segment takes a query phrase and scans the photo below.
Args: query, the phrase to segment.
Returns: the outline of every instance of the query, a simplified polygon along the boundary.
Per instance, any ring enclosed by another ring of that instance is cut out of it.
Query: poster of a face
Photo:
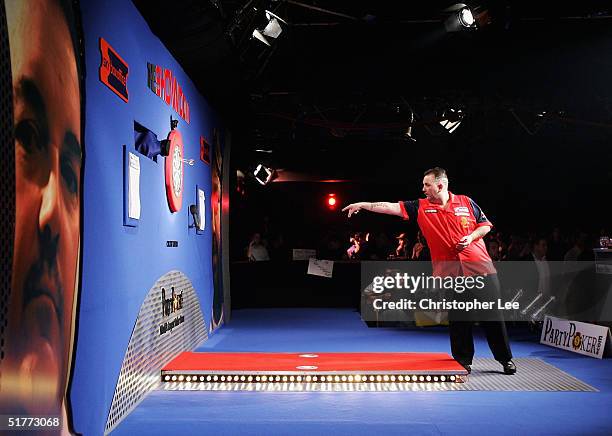
[[[71,0],[4,0],[8,34],[12,77],[15,183],[14,240],[11,288],[8,297],[7,324],[3,334],[4,351],[0,366],[0,414],[63,416],[62,423],[66,427],[66,394],[69,377],[74,336],[75,305],[77,298],[80,250],[81,202],[81,171],[83,155],[81,137],[81,98],[75,18]]]
[[[212,183],[211,208],[212,208],[212,230],[213,248],[212,252],[213,268],[214,295],[213,304],[213,314],[211,322],[212,329],[217,328],[223,321],[223,286],[222,263],[221,228],[222,192],[222,150],[221,135],[218,129],[215,129],[213,136],[213,155],[211,171]]]

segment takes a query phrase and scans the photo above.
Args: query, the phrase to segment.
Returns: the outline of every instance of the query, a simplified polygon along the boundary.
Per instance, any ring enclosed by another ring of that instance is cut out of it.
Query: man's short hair
[[[438,181],[438,180],[445,179],[448,181],[448,177],[445,169],[444,169],[440,167],[435,167],[429,169],[424,172],[424,176],[426,176],[430,174],[433,174],[435,179]]]

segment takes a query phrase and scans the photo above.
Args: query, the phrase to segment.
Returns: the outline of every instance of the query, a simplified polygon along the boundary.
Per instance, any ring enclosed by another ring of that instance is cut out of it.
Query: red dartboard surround
[[[166,191],[169,207],[172,213],[180,210],[182,205],[182,200],[184,188],[184,165],[183,161],[184,151],[182,136],[178,130],[172,130],[167,137],[170,144],[169,149],[169,154],[165,158],[165,177]]]

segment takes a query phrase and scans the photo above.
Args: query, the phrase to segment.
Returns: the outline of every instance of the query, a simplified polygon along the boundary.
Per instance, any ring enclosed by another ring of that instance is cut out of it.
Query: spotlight
[[[462,109],[458,108],[457,109],[449,108],[442,112],[439,123],[448,133],[453,133],[457,129],[461,123],[465,115]]]
[[[267,167],[262,164],[259,164],[254,171],[253,174],[256,180],[262,185],[266,185],[274,179],[276,175],[275,171]]]
[[[252,36],[268,46],[272,46],[266,37],[269,37],[275,39],[282,33],[282,28],[280,23],[287,24],[286,21],[281,18],[273,13],[269,11],[265,11],[265,15],[268,22],[263,30],[255,29],[252,34]]]
[[[474,17],[470,8],[469,7],[465,7],[458,12],[458,18],[460,23],[465,27],[475,27],[475,22]]]
[[[454,32],[462,30],[470,30],[477,29],[477,23],[472,9],[463,3],[458,3],[446,9],[446,12],[450,12],[450,16],[445,20],[444,25],[447,32]]]
[[[164,377],[164,381],[169,381],[170,380],[170,376],[168,375],[167,375]]]
[[[257,29],[255,29],[252,34],[252,36],[262,42],[268,46],[272,46],[271,45],[267,40],[263,34]]]

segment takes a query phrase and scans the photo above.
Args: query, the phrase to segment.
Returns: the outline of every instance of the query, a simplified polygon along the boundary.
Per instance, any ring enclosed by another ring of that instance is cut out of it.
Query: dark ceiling
[[[601,169],[603,179],[610,181],[610,165],[592,156],[607,155],[612,131],[612,8],[608,2],[583,1],[557,5],[523,0],[473,3],[483,25],[479,30],[447,33],[443,24],[451,1],[262,1],[235,1],[173,0],[170,7],[159,8],[156,2],[133,0],[153,30],[174,55],[207,98],[223,114],[235,133],[235,163],[246,166],[260,158],[279,168],[316,174],[322,178],[374,178],[382,173],[403,179],[398,163],[402,162],[419,169],[437,162],[455,170],[469,166],[485,152],[507,175],[517,168],[539,168],[553,176],[558,166],[574,173],[591,168]],[[250,37],[255,27],[262,28],[266,8],[289,22],[271,48]],[[462,124],[451,136],[441,130],[438,122],[449,107],[461,108],[465,114]],[[587,143],[593,151],[576,158],[575,149]],[[404,134],[412,119],[414,142],[406,139]],[[267,149],[274,153],[257,153],[254,149]]]

